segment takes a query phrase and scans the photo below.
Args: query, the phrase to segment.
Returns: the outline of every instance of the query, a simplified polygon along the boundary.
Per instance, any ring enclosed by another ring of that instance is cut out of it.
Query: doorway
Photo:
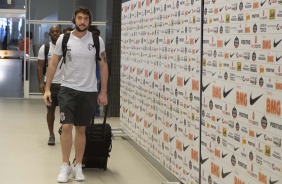
[[[25,10],[21,9],[0,9],[0,97],[11,98],[22,98],[24,94],[24,85],[23,87],[24,79],[24,54],[20,51],[19,46],[20,41],[24,38],[23,33],[25,32],[25,28],[24,24],[25,20]]]

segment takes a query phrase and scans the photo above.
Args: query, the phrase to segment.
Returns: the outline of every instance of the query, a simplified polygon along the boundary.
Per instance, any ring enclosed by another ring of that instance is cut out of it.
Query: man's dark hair
[[[76,7],[78,8],[74,11],[72,19],[72,23],[76,24],[75,23],[75,19],[77,14],[80,13],[87,14],[89,17],[89,25],[91,25],[92,19],[92,14],[90,10],[86,7],[82,6],[78,6],[80,7]]]

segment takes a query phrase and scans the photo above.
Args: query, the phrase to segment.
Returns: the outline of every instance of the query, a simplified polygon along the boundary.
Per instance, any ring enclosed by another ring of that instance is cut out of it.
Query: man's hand
[[[108,103],[107,94],[105,93],[99,93],[98,98],[97,100],[99,105],[102,106],[108,105],[106,104]]]
[[[51,106],[52,102],[51,96],[51,92],[48,90],[46,91],[45,91],[44,95],[43,99],[44,97],[44,101],[47,106]]]
[[[46,93],[45,92],[45,87],[44,83],[40,83],[39,85],[39,89],[42,94]]]

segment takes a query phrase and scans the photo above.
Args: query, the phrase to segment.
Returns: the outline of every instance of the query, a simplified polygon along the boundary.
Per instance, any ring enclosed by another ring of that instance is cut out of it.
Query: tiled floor
[[[10,184],[52,184],[57,183],[56,181],[61,161],[61,154],[59,136],[57,132],[59,127],[58,118],[55,122],[56,142],[56,146],[47,146],[48,135],[47,124],[45,120],[46,113],[46,109],[42,100],[10,99],[0,99],[0,152],[1,162],[0,173],[1,183]],[[87,181],[79,183],[90,184],[161,184],[167,180],[153,167],[126,141],[119,136],[115,136],[113,142],[113,148],[108,163],[108,171],[96,169],[85,169],[84,172]],[[119,127],[119,118],[108,118],[107,122],[113,127]],[[78,183],[70,176],[69,183]],[[73,149],[71,158],[73,158],[74,152]],[[55,116],[58,117],[58,111]]]

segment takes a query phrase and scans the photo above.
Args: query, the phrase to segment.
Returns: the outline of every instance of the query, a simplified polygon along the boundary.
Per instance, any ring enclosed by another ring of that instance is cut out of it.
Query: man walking
[[[46,77],[43,72],[44,70],[46,71],[48,63],[51,58],[52,55],[58,38],[61,33],[61,30],[59,26],[55,25],[50,28],[49,33],[51,40],[52,41],[47,44],[43,44],[40,48],[38,54],[37,75],[39,85],[39,89],[43,95],[45,91],[45,87]],[[55,118],[55,114],[56,106],[58,106],[58,102],[57,97],[60,87],[62,80],[63,70],[58,67],[52,81],[51,88],[50,88],[52,96],[51,95],[52,101],[53,102],[51,106],[47,106],[47,118],[46,116],[49,132],[49,136],[48,145],[55,145],[54,124]]]
[[[62,149],[63,162],[57,181],[60,182],[68,182],[68,175],[73,171],[74,176],[76,181],[84,181],[85,177],[82,172],[82,161],[86,142],[85,131],[87,125],[89,125],[95,109],[95,105],[94,101],[98,100],[99,105],[105,105],[108,103],[107,94],[108,70],[104,41],[99,36],[100,48],[100,53],[96,53],[94,46],[92,35],[88,30],[92,20],[92,15],[89,9],[85,7],[78,7],[74,12],[72,21],[75,25],[75,29],[71,33],[67,45],[67,51],[65,60],[64,75],[58,98],[60,109],[60,121],[62,125],[61,145]],[[51,97],[50,86],[61,56],[63,55],[62,46],[63,34],[58,39],[47,72],[47,77],[44,98],[46,105],[51,106],[53,102]],[[100,58],[99,64],[101,79],[101,91],[99,94],[97,99],[96,95],[97,91],[96,64],[96,54],[99,54]],[[74,142],[76,161],[73,169],[69,164],[69,160],[72,144],[72,133],[73,125],[75,128],[75,135]]]

